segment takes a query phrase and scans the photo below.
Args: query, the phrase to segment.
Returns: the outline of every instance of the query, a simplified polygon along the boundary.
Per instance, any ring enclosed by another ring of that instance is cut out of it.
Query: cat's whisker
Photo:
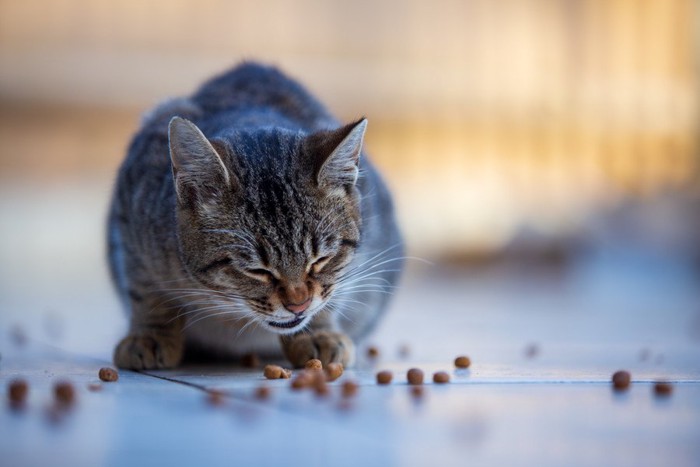
[[[254,324],[258,325],[257,320],[260,319],[253,315],[249,315],[251,316],[248,316],[250,320],[243,326],[239,329],[236,335],[236,339],[238,339],[243,332],[250,326]]]
[[[378,259],[394,250],[395,248],[402,247],[402,243],[397,243],[381,251],[358,265],[354,266],[350,271],[360,270],[366,264]]]
[[[376,280],[378,279],[382,279],[382,277],[376,277],[382,274],[388,272],[400,272],[400,269],[385,269],[376,271],[366,272],[362,274],[357,274],[352,276],[348,276],[340,278],[337,282],[337,284],[345,284],[354,283],[361,280],[370,279]]]
[[[188,321],[186,325],[183,329],[183,331],[194,324],[204,319],[227,314],[231,315],[235,315],[241,313],[245,314],[247,311],[246,309],[233,307],[227,304],[228,305],[219,305],[197,309],[190,311],[197,315],[203,314],[204,316],[195,319],[191,321]],[[214,313],[211,312],[218,310],[225,310]]]
[[[350,294],[360,293],[367,292],[367,293],[372,292],[381,293],[389,295],[393,295],[394,294],[392,291],[376,289],[362,289],[360,290],[354,290],[349,292],[345,292],[341,291],[336,293],[337,296],[349,295]]]
[[[353,323],[355,322],[353,319],[344,314],[342,310],[337,306],[330,306],[329,308],[335,313],[336,313],[342,317],[343,318]]]

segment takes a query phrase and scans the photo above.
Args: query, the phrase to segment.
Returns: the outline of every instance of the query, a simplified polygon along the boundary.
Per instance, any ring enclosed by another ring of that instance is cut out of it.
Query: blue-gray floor
[[[20,376],[30,382],[30,396],[25,409],[17,412],[5,404],[0,413],[0,464],[9,466],[82,465],[382,465],[531,465],[700,466],[700,291],[691,270],[653,258],[630,259],[598,253],[559,273],[496,269],[467,272],[441,267],[418,266],[407,276],[386,319],[360,349],[374,343],[382,352],[376,362],[361,357],[357,368],[346,371],[327,398],[289,390],[289,380],[264,382],[260,370],[248,370],[235,365],[193,366],[144,374],[122,371],[118,383],[105,383],[99,393],[88,390],[100,367],[107,365],[113,344],[127,325],[103,276],[86,287],[46,286],[46,293],[28,293],[7,287],[3,289],[0,337],[0,382],[4,396],[9,380]],[[404,375],[408,367],[421,367],[428,376],[439,369],[451,372],[452,382],[442,387],[428,383],[420,401],[411,396]],[[71,380],[79,392],[74,408],[59,418],[50,411],[53,383],[59,379]],[[618,369],[628,369],[634,378],[630,391],[613,393],[608,379]],[[360,392],[348,404],[341,399],[339,385],[347,378],[360,382]],[[652,388],[656,379],[672,380],[675,389],[669,398],[655,398]],[[225,405],[214,407],[207,403],[205,389],[218,388],[226,394]],[[376,386],[373,374],[380,369],[393,370],[395,377],[391,386]],[[474,363],[469,371],[454,371],[452,361],[457,354],[468,354]],[[273,390],[270,400],[258,401],[252,392],[263,382]],[[17,344],[16,325],[28,337],[25,345]],[[539,351],[532,357],[525,350],[534,343]],[[398,355],[403,344],[411,348],[408,356]]]

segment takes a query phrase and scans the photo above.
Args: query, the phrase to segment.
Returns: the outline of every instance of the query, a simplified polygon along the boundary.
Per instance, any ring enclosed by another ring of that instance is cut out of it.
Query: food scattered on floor
[[[319,370],[323,368],[322,363],[319,359],[309,359],[305,364],[305,369],[315,370]]]
[[[359,385],[354,381],[348,380],[349,381],[344,381],[341,387],[341,393],[344,398],[349,398],[353,397],[358,393],[359,389]]]
[[[393,378],[393,375],[391,371],[384,370],[377,373],[376,376],[377,383],[381,385],[385,385],[390,384]]]
[[[438,371],[433,374],[433,382],[439,384],[444,384],[449,382],[450,381],[450,377],[448,373],[443,371]]]
[[[254,395],[256,399],[261,400],[268,400],[271,394],[271,391],[269,387],[263,385],[258,387],[254,390]]]
[[[631,376],[629,372],[624,370],[620,370],[615,372],[612,376],[611,381],[613,385],[614,390],[619,391],[624,391],[628,389],[631,383]]]
[[[419,385],[423,384],[424,380],[424,375],[423,371],[417,368],[412,368],[407,371],[407,378],[408,384],[413,385]]]
[[[653,389],[656,396],[665,397],[670,396],[673,391],[673,387],[671,383],[666,381],[655,381]]]
[[[455,367],[462,369],[464,369],[469,368],[471,364],[471,359],[467,356],[459,356],[455,358],[454,363]]]
[[[374,359],[378,357],[380,353],[378,348],[375,346],[371,346],[367,348],[367,356],[372,359]]]
[[[326,379],[329,381],[334,381],[340,377],[344,371],[344,366],[340,363],[330,363],[325,367]]]
[[[98,375],[101,380],[107,382],[113,382],[117,381],[119,377],[118,373],[115,369],[107,367],[102,367],[99,371]]]
[[[66,381],[59,381],[54,384],[54,398],[57,404],[63,407],[67,407],[73,405],[76,399],[75,390],[73,386],[70,382]]]
[[[292,376],[292,371],[281,367],[277,365],[265,365],[263,372],[265,378],[270,379],[288,379]]]
[[[224,405],[226,400],[223,392],[216,390],[207,391],[206,399],[209,404],[213,406],[219,406]]]
[[[21,379],[14,379],[9,383],[8,396],[11,405],[16,406],[20,406],[24,404],[28,396],[29,390],[29,385],[25,380]]]
[[[524,354],[526,358],[534,358],[538,356],[540,352],[540,349],[538,345],[534,343],[530,343],[532,344],[529,344],[525,347]]]

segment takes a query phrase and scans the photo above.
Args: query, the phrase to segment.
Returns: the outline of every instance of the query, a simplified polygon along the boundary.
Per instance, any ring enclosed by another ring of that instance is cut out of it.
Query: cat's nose
[[[307,300],[300,304],[284,304],[284,307],[288,310],[296,314],[302,313],[304,311],[308,308],[311,302],[311,298],[308,298]]]
[[[288,310],[296,314],[301,313],[307,309],[311,302],[311,298],[309,289],[304,283],[297,286],[287,287],[283,296],[282,304]]]

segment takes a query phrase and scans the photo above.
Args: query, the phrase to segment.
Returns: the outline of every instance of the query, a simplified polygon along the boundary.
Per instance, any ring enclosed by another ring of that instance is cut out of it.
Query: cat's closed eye
[[[248,276],[260,281],[265,282],[272,282],[275,278],[274,274],[269,270],[262,268],[253,268],[244,270],[244,273]]]
[[[312,263],[310,267],[311,271],[315,273],[319,273],[330,260],[332,258],[329,256],[324,256],[319,258]]]

